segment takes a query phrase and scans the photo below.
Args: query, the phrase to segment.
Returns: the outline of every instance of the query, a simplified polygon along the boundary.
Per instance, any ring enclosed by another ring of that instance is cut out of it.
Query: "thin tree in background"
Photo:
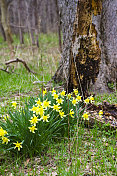
[[[13,40],[10,27],[9,23],[9,19],[8,6],[10,4],[7,4],[6,0],[0,0],[1,14],[1,20],[4,31],[5,32],[6,40],[7,41],[9,46],[11,47],[13,42]]]
[[[59,45],[59,49],[61,53],[62,51],[62,47],[61,34],[61,28],[60,15],[59,11],[58,0],[55,0],[56,7],[57,19],[58,27],[58,31]]]
[[[20,12],[21,6],[21,0],[19,0],[18,3],[18,13],[19,27],[19,31],[20,43],[23,44],[24,44],[23,32],[22,29],[21,24],[22,26],[21,20],[21,16]]]

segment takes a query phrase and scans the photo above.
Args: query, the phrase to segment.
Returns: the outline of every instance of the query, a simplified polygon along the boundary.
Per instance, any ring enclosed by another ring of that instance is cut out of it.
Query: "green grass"
[[[116,133],[109,130],[107,132],[105,128],[106,127],[100,128],[96,126],[92,129],[84,128],[83,126],[79,126],[74,133],[73,137],[70,138],[70,154],[69,151],[69,143],[67,138],[60,138],[54,139],[52,143],[50,144],[49,149],[46,153],[42,152],[42,154],[38,156],[31,158],[26,158],[23,156],[20,157],[11,155],[10,153],[0,153],[0,175],[10,175],[12,172],[12,175],[24,175],[25,172],[28,175],[38,175],[42,176],[49,175],[53,175],[56,173],[61,176],[75,176],[77,175],[82,176],[87,173],[87,174],[99,176],[112,176],[116,175]],[[55,71],[60,58],[60,55],[58,51],[58,40],[57,35],[53,34],[49,34],[47,35],[43,34],[39,35],[40,49],[38,50],[30,46],[30,41],[27,34],[23,37],[25,37],[25,43],[24,47],[20,47],[18,38],[14,36],[15,56],[12,58],[9,50],[7,45],[0,36],[0,62],[2,67],[4,62],[11,59],[16,59],[18,57],[25,60],[29,67],[34,71],[38,73],[36,76],[28,72],[21,63],[17,64],[12,64],[12,68],[14,68],[15,73],[10,74],[0,71],[0,115],[7,114],[10,109],[11,111],[11,101],[16,100],[21,107],[24,102],[28,100],[31,95],[36,97],[40,94],[40,90],[43,84],[33,84],[33,82],[38,80],[42,81],[44,76],[44,81],[49,81],[51,77]],[[117,104],[116,92],[111,94],[96,95],[95,100],[96,105],[106,100],[108,102],[112,104]]]

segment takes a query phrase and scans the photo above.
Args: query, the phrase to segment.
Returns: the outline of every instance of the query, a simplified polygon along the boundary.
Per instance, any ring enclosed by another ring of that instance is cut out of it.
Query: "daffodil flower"
[[[38,106],[41,106],[42,105],[42,101],[41,103],[40,98],[37,98],[39,99],[35,101]]]
[[[31,124],[33,124],[35,127],[37,122],[38,123],[39,120],[34,114],[32,118],[31,116],[31,120],[29,120]]]
[[[6,137],[2,137],[2,144],[6,143],[7,145],[10,140]]]
[[[18,102],[14,101],[13,100],[12,105],[16,110],[17,103]]]
[[[63,99],[59,98],[61,99],[58,99],[56,100],[58,104],[62,104],[63,103]]]
[[[83,101],[87,104],[90,102],[90,99],[88,98]]]
[[[7,134],[8,134],[6,130],[4,130],[1,126],[0,131],[0,136],[3,137]]]
[[[78,90],[77,89],[73,89],[73,92],[76,96],[78,94]]]
[[[89,120],[89,114],[88,113],[84,113],[82,117],[85,119],[83,120]]]
[[[103,111],[101,109],[99,112],[99,116],[102,117],[103,117]]]
[[[52,102],[46,100],[42,102],[44,103],[42,104],[43,108],[48,109],[46,108],[50,107],[50,103]]]
[[[77,103],[77,101],[78,100],[74,99],[73,98],[72,103],[75,107]]]
[[[67,98],[70,99],[71,97],[71,93],[69,93],[68,95],[67,93]]]
[[[48,92],[47,91],[45,88],[43,91],[43,95],[44,95]]]
[[[56,93],[56,90],[53,88],[52,92],[51,90],[52,94],[52,95]]]
[[[54,95],[53,93],[53,98],[57,100],[59,96],[58,94],[57,96],[56,92]]]
[[[78,95],[76,98],[77,102],[81,101],[81,96]]]
[[[91,103],[95,102],[94,101],[94,97],[92,96],[89,97]]]
[[[58,112],[59,112],[59,111],[61,107],[60,107],[58,103],[57,105],[53,104],[55,105],[51,107]]]
[[[63,111],[59,111],[59,114],[61,118],[65,117],[66,116]]]
[[[43,116],[44,112],[44,109],[42,105],[41,107],[38,107],[36,111],[36,115],[38,115]]]
[[[34,114],[36,112],[38,107],[37,107],[33,105],[33,108],[28,110],[33,111]]]
[[[48,119],[50,117],[49,114],[47,115],[42,116],[42,118],[40,118],[44,121],[42,122],[49,122]]]
[[[21,143],[22,145],[22,141],[20,144],[17,140],[17,143],[12,143],[15,145],[14,149],[17,148],[18,148],[18,150],[19,152],[22,147]]]
[[[65,96],[65,91],[64,90],[59,94],[63,97]]]
[[[35,130],[37,130],[36,126],[27,127],[30,129],[30,132],[35,133]]]
[[[74,116],[74,112],[71,108],[69,115],[70,114],[71,117],[74,118],[73,114]]]

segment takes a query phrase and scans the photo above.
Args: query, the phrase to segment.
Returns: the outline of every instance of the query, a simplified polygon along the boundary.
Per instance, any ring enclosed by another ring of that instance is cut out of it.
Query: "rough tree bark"
[[[9,24],[9,18],[8,9],[8,5],[6,1],[4,0],[0,0],[1,10],[1,20],[4,31],[5,32],[6,40],[10,46],[11,46],[11,45],[13,42],[12,36]]]
[[[102,0],[80,0],[79,2],[75,1],[69,1],[65,0],[63,1],[59,0],[59,5],[62,9],[63,31],[63,50],[62,59],[58,69],[55,74],[53,78],[56,82],[63,81],[68,85],[69,91],[73,91],[73,88],[78,88],[85,93],[86,93],[89,86],[92,82],[94,85],[94,89],[103,92],[108,90],[107,82],[115,81],[117,72],[117,49],[116,51],[117,43],[117,21],[116,15],[117,5],[117,0],[110,1],[112,0],[104,0],[102,5]],[[71,7],[74,3],[74,8]],[[101,64],[99,63],[101,59]],[[98,78],[96,82],[97,75]],[[77,4],[77,11],[76,9]],[[99,76],[98,74],[99,71]]]

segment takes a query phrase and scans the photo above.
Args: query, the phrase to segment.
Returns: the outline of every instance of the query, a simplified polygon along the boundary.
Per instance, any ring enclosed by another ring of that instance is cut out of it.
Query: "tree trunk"
[[[7,11],[8,7],[7,4],[5,0],[0,0],[1,8],[1,18],[2,26],[3,26],[6,38],[7,41],[10,46],[12,45],[13,41],[11,32],[9,24],[9,20],[8,9]]]
[[[109,0],[105,0],[102,5],[102,0],[80,0],[77,5],[77,10],[71,8],[72,1],[69,2],[67,0],[59,1],[59,5],[62,9],[62,13],[66,10],[62,15],[63,26],[63,50],[62,59],[60,64],[53,78],[57,82],[64,81],[68,88],[70,92],[75,88],[77,88],[85,95],[92,82],[94,85],[94,90],[98,90],[102,89],[103,92],[107,90],[107,83],[109,79],[115,81],[117,72],[116,70],[117,68],[117,49],[116,51],[117,43],[117,38],[115,37],[117,34],[117,20],[116,15],[117,5],[116,7],[117,1],[115,0],[111,1]],[[73,10],[76,14],[76,19],[74,16]],[[67,6],[67,11],[65,8]],[[107,34],[110,32],[112,34]],[[111,39],[112,36],[112,41]],[[101,65],[100,63],[101,60]],[[110,70],[110,75],[109,73]]]

